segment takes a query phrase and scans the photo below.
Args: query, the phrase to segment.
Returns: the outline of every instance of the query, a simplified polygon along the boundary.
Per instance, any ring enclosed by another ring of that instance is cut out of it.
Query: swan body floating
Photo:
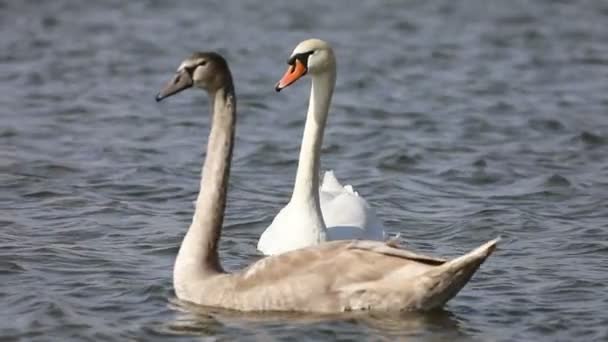
[[[253,263],[247,268],[231,273],[226,272],[221,265],[218,250],[224,213],[235,131],[236,115],[236,97],[229,68],[223,57],[216,53],[194,53],[181,64],[175,76],[156,96],[157,102],[190,87],[205,89],[210,98],[212,121],[201,179],[192,222],[183,239],[174,265],[173,282],[176,295],[179,299],[201,305],[244,311],[293,311],[333,313],[354,310],[398,311],[403,310],[427,310],[440,307],[457,294],[496,247],[497,240],[490,241],[462,256],[449,260],[422,255],[379,241],[354,240],[334,241],[264,258]]]
[[[325,173],[323,183],[319,187],[320,157],[324,130],[336,79],[336,62],[332,48],[326,42],[316,39],[310,39],[302,42],[295,48],[289,61],[290,66],[276,87],[277,92],[290,85],[306,74],[310,74],[312,79],[309,104],[293,192],[290,201],[277,215],[260,237],[257,248],[267,256],[321,243],[326,241],[352,239],[385,240],[386,236],[383,225],[377,217],[374,210],[350,185],[342,186],[331,170]]]

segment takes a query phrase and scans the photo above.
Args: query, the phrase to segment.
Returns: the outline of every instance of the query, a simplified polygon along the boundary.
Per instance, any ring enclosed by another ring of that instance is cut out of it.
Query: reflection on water
[[[402,313],[383,313],[353,312],[337,314],[313,314],[276,312],[272,313],[243,313],[234,311],[203,307],[189,304],[173,299],[170,303],[171,308],[178,312],[174,321],[164,324],[160,331],[181,335],[212,336],[222,335],[225,330],[237,330],[246,335],[254,335],[254,339],[265,340],[273,336],[280,338],[288,338],[293,335],[294,331],[300,331],[313,341],[315,337],[306,332],[318,327],[328,326],[335,326],[334,334],[351,333],[353,328],[360,329],[364,327],[369,335],[379,337],[387,341],[397,337],[423,337],[430,332],[441,331],[441,335],[433,338],[460,338],[471,337],[459,329],[459,318],[447,310],[438,310],[421,314],[408,312]],[[291,331],[281,337],[281,332],[287,325]],[[318,338],[327,338],[322,333]]]

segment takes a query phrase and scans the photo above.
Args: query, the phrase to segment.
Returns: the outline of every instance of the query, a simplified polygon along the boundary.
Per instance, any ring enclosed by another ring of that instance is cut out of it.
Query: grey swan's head
[[[181,63],[176,72],[176,75],[166,84],[156,96],[157,102],[176,94],[188,88],[195,87],[205,90],[211,95],[222,89],[229,88],[228,91],[233,91],[232,78],[227,62],[221,55],[215,52],[195,52]]]

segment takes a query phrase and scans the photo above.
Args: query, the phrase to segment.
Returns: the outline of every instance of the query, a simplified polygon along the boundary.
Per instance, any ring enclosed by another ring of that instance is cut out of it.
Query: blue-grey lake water
[[[608,341],[608,1],[390,1],[155,1],[0,0],[0,341],[290,341],[353,340],[376,341]],[[272,88],[287,67],[286,61],[297,42],[310,37],[320,37],[332,43],[338,59],[338,80],[324,141],[322,165],[353,186],[374,206],[391,233],[400,233],[411,249],[442,256],[455,256],[501,234],[503,241],[463,291],[440,312],[399,315],[314,316],[289,314],[247,315],[192,307],[176,301],[172,287],[172,263],[191,218],[209,126],[208,100],[202,91],[189,91],[157,104],[153,97],[185,57],[197,50],[219,50],[231,64],[239,100],[239,120],[221,254],[226,269],[238,269],[257,259],[256,240],[291,194],[308,99],[309,79],[303,80],[277,95]]]

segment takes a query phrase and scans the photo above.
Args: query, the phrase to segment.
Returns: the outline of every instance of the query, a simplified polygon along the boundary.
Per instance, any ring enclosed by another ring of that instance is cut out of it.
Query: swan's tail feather
[[[353,194],[351,195],[359,196],[358,192],[353,189],[352,185],[343,185],[337,178],[333,170],[329,170],[324,173],[323,180],[321,183],[320,190],[324,192],[335,193],[347,192]]]
[[[426,292],[421,298],[418,304],[419,308],[430,309],[437,308],[442,306],[459,292],[468,282],[478,269],[483,262],[493,253],[500,238],[497,238],[488,242],[466,254],[451,260],[424,273],[418,280],[421,289]]]
[[[323,179],[321,183],[321,191],[332,192],[343,191],[344,189],[343,185],[338,181],[335,175],[333,170],[328,170],[323,174]]]

